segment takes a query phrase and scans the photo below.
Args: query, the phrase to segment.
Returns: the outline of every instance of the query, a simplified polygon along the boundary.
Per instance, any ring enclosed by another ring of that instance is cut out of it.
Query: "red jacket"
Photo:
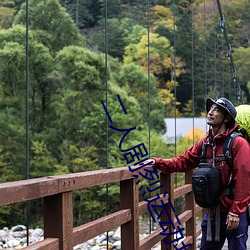
[[[231,212],[240,215],[245,211],[250,200],[250,144],[245,139],[238,135],[234,140],[232,145],[233,165],[233,178],[235,186],[234,187],[234,200],[230,200],[224,193],[220,199],[221,211],[226,212],[230,211]],[[204,138],[188,149],[183,154],[178,157],[169,159],[155,158],[155,167],[165,174],[176,172],[184,172],[189,171],[197,167],[200,162],[200,157],[202,149],[202,145],[203,141],[210,144],[207,147],[206,159],[213,159],[213,146],[214,144],[215,157],[223,157],[223,145],[226,137],[234,131],[237,131],[238,125],[235,125],[232,129],[228,129],[225,133],[216,135],[213,140],[209,135],[211,131],[209,131]],[[226,161],[215,162],[215,166],[221,169],[221,182],[223,189],[227,186],[230,177],[231,171]]]

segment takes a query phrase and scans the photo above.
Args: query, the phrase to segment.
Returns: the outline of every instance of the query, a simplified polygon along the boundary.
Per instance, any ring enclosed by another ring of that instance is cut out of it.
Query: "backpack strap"
[[[242,134],[238,132],[232,132],[227,138],[223,146],[223,152],[225,159],[227,162],[232,172],[233,168],[233,163],[232,148],[232,144],[234,139],[238,136],[242,136]],[[224,194],[226,194],[232,201],[234,198],[234,185],[232,179],[232,175],[231,173],[230,178],[229,183],[228,183],[226,188],[224,192]]]
[[[242,134],[238,132],[234,132],[232,133],[227,137],[225,142],[223,146],[223,152],[225,159],[227,162],[231,170],[232,170],[233,166],[233,162],[232,149],[232,144],[234,139],[238,136],[242,136]]]
[[[231,170],[232,170],[233,166],[232,146],[233,140],[238,136],[242,136],[242,133],[238,132],[233,132],[227,137],[223,146],[223,152],[225,159],[227,162]],[[206,161],[206,158],[207,144],[203,142],[202,145],[202,150],[200,158],[201,160],[199,161],[204,162]],[[218,161],[225,160],[222,158],[216,158],[213,160]]]

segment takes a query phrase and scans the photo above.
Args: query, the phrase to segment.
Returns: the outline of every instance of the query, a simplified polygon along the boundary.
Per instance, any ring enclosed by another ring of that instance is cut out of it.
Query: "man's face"
[[[210,109],[208,113],[207,114],[207,124],[215,128],[215,127],[219,127],[224,121],[225,117],[224,110],[222,108],[215,104],[213,104]]]

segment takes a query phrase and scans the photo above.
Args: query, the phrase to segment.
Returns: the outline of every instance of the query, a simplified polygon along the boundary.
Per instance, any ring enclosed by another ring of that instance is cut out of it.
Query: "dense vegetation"
[[[204,110],[204,99],[208,96],[214,97],[223,95],[236,101],[236,83],[232,81],[231,69],[226,54],[225,40],[220,30],[218,10],[215,1],[196,1],[179,0],[175,6],[169,1],[151,1],[148,6],[145,1],[115,0],[38,0],[29,0],[29,129],[30,155],[29,178],[106,168],[107,156],[108,151],[108,168],[125,166],[126,162],[119,148],[121,133],[108,129],[108,150],[106,140],[106,114],[101,104],[101,100],[105,103],[108,96],[108,110],[113,122],[112,126],[118,128],[130,128],[136,126],[136,130],[131,131],[122,145],[122,149],[128,149],[143,142],[148,148],[150,126],[150,154],[168,158],[181,152],[194,141],[188,137],[181,140],[176,152],[174,146],[167,146],[161,141],[161,136],[165,129],[163,118],[174,116],[200,116]],[[26,60],[26,6],[23,0],[5,0],[0,2],[0,167],[1,182],[24,179],[26,175]],[[248,102],[250,85],[249,79],[250,31],[249,23],[250,3],[246,0],[224,0],[222,5],[239,79],[241,84],[244,103]],[[97,217],[106,211],[105,199],[106,187],[100,187],[89,190],[83,190],[74,193],[76,225]],[[24,220],[23,205],[0,207],[0,225],[13,225]],[[116,209],[119,205],[117,193],[119,187],[115,184],[109,187],[110,212]],[[35,224],[40,223],[41,201],[31,203],[31,223]],[[119,95],[127,112],[126,116],[116,95]]]

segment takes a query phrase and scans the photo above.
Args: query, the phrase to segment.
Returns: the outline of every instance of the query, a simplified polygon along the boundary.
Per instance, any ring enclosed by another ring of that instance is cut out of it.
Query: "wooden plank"
[[[146,237],[142,240],[140,242],[140,250],[146,250],[150,249],[156,244],[160,241],[164,239],[165,237],[166,236],[159,234],[162,232],[162,228],[159,228],[154,232]],[[192,214],[192,211],[188,210],[190,211],[186,211],[178,216],[179,220],[180,220],[181,224],[186,222],[187,220],[191,218]],[[174,225],[176,228],[179,224],[176,218],[174,220]],[[164,242],[164,249],[166,248],[166,244]],[[165,232],[167,233],[170,231],[168,230]]]
[[[103,217],[94,221],[85,224],[77,227],[73,229],[73,238],[74,246],[78,244],[82,243],[96,236],[113,229],[129,221],[131,221],[131,213],[130,209],[124,209],[119,211]]]
[[[61,192],[62,192],[90,187],[91,187],[114,182],[119,182],[123,180],[126,180],[134,178],[132,175],[140,173],[139,172],[139,170],[135,171],[136,172],[131,172],[128,167],[121,167],[123,168],[118,168],[103,170],[90,171],[81,173],[70,174],[58,176],[59,180],[59,188]],[[144,169],[148,169],[151,167],[144,167]]]
[[[192,244],[193,246],[193,237],[191,236],[187,236],[183,241],[183,243],[182,245],[182,242],[181,244],[180,242],[177,246],[177,249],[183,249],[187,249],[183,246],[184,243],[186,247],[188,245],[188,244]],[[192,246],[188,247],[189,250],[192,249],[190,247]],[[196,247],[195,248],[196,250]]]
[[[59,238],[60,249],[65,250],[73,250],[73,223],[72,192],[65,192],[67,193],[58,194],[53,196],[45,197],[44,200],[44,238]]]
[[[196,248],[196,205],[193,194],[191,191],[190,193],[189,193],[185,195],[185,210],[191,210],[192,212],[192,216],[186,223],[186,237],[191,236],[193,237],[193,241],[191,246],[188,248],[191,250],[195,250]],[[192,172],[186,172],[185,175],[185,182],[188,184],[192,183],[191,182]]]
[[[197,213],[201,211],[205,211],[206,210],[196,204],[195,207],[196,214]]]
[[[174,190],[174,199],[176,199],[183,195],[192,191],[192,186],[189,184],[185,185],[184,185],[175,189]],[[148,202],[144,201],[140,202],[139,205],[140,210],[139,214],[142,215],[147,212],[148,212]],[[168,193],[164,198],[162,193],[161,195],[160,193],[160,199],[159,199],[156,200],[151,203],[153,205],[160,205],[161,203],[161,199],[164,203],[164,204],[168,203],[168,199],[169,197]],[[157,197],[153,197],[148,200],[152,200]]]
[[[140,250],[146,250],[150,249],[156,244],[160,241],[164,239],[165,237],[165,236],[160,234],[162,231],[162,229],[160,228],[158,229],[154,232],[149,235],[140,241]],[[168,232],[169,232],[169,230],[165,231]],[[166,248],[166,243],[165,246]],[[163,249],[165,249],[164,247]]]
[[[201,235],[202,231],[202,229],[200,225],[198,227],[197,225],[196,231],[196,235],[197,237]]]
[[[166,175],[162,173],[160,175],[161,185],[163,185],[163,187],[161,189],[161,194],[164,194],[166,190],[172,203],[173,205],[174,203],[174,181],[173,174],[170,174]],[[161,222],[168,222],[172,221],[174,222],[175,215],[170,203],[168,203],[165,205],[168,212],[168,214],[165,212],[164,211],[161,217]],[[170,226],[169,229],[169,233],[173,235],[171,235],[166,237],[164,243],[164,240],[161,241],[161,248],[164,249],[166,248],[166,244],[165,242],[170,242],[174,240],[174,236],[172,233],[174,232],[174,228]],[[169,250],[174,250],[174,248],[172,244],[169,248]],[[168,217],[169,215],[170,217],[170,218]]]
[[[78,173],[61,175],[57,176],[50,176],[41,178],[37,178],[4,183],[0,183],[0,206],[26,201],[34,199],[42,198],[46,196],[54,195],[58,193],[81,189],[114,182],[118,182],[122,180],[133,179],[132,174],[138,174],[139,170],[132,172],[126,167],[112,169],[91,171]],[[146,169],[151,167],[143,167]]]
[[[26,247],[22,248],[24,250],[59,250],[59,239],[55,238],[46,238],[48,239],[44,239],[43,241],[32,244]]]
[[[186,211],[179,215],[178,217],[179,221],[180,219],[181,225],[185,223],[187,221],[192,217],[192,210],[186,210]],[[177,226],[177,221],[175,218],[175,226]]]
[[[192,191],[192,186],[191,184],[187,184],[185,185],[184,185],[175,189],[174,192],[174,199],[176,199],[183,195],[184,195]]]
[[[121,209],[130,209],[131,211],[131,221],[130,221],[126,223],[121,226],[121,249],[138,250],[139,250],[139,192],[138,187],[136,184],[137,178],[135,179],[121,181],[120,186],[120,203]]]
[[[139,215],[143,215],[144,214],[147,212],[148,212],[148,203],[147,201],[143,201],[139,203]],[[154,201],[150,203],[153,205],[161,205],[161,199],[164,203],[165,205],[168,201],[168,197],[169,197],[168,193],[164,198],[162,193],[160,196],[160,197],[161,198]],[[149,201],[154,199],[155,198],[157,197],[153,197],[153,198],[148,199]]]
[[[45,177],[43,178],[37,178],[26,180],[17,181],[5,183],[1,183],[0,186],[0,206],[11,204],[19,202],[22,202],[34,199],[41,198],[45,196],[52,195],[58,193],[58,182],[57,178],[49,177],[51,178]]]

